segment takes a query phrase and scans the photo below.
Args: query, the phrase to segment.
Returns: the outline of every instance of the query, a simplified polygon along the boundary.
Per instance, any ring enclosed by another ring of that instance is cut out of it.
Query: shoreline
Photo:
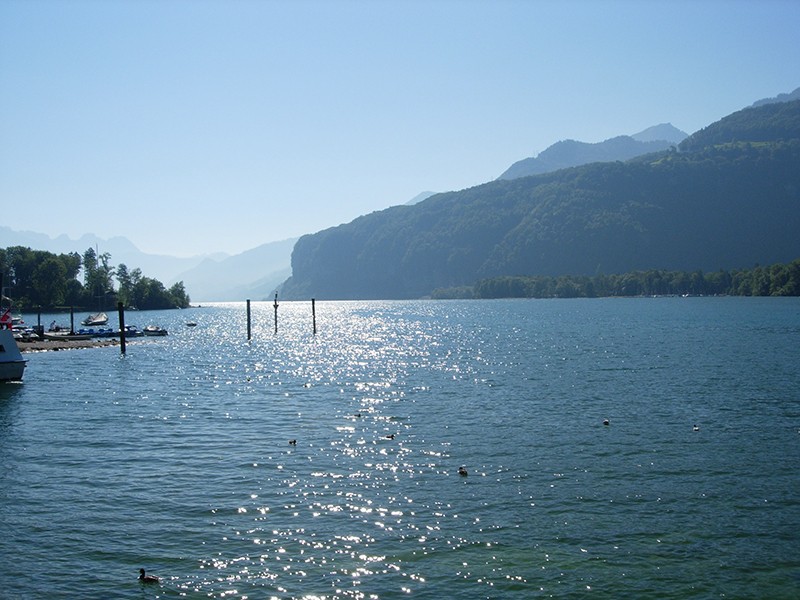
[[[117,338],[95,338],[97,339],[79,340],[46,340],[18,341],[17,345],[22,353],[41,352],[80,349],[96,348],[112,346],[119,346],[121,341]]]

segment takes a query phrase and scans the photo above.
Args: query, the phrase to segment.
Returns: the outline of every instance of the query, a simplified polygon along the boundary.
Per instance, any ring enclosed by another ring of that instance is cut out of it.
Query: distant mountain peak
[[[633,135],[621,135],[596,143],[590,143],[571,140],[560,141],[550,146],[535,157],[520,160],[507,169],[498,179],[511,179],[550,172],[565,168],[575,167],[594,162],[602,162],[625,161],[641,155],[664,150],[679,143],[689,136],[686,133],[676,128],[670,122],[653,126]]]
[[[415,196],[404,204],[407,205],[414,205],[419,203],[436,194],[436,192],[427,191],[423,191]]]
[[[684,140],[689,135],[676,127],[669,123],[662,123],[648,128],[636,134],[629,136],[636,140],[642,142],[648,142],[661,140],[677,144]]]

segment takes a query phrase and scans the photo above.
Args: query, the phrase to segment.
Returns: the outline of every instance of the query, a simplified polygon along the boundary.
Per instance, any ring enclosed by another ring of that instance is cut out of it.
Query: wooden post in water
[[[277,299],[278,295],[276,291],[275,295],[274,304],[274,333],[277,334],[278,330],[278,303]]]
[[[251,340],[251,306],[250,299],[246,300],[247,323],[247,337],[248,341]]]
[[[312,307],[312,318],[313,334],[316,335],[317,331],[316,326],[315,305],[315,299],[313,298],[311,299]]]
[[[75,331],[74,330],[74,308],[72,305],[70,308],[70,335],[74,335]]]
[[[120,341],[120,346],[121,354],[124,355],[126,354],[126,336],[124,314],[124,307],[122,302],[118,302],[117,306],[118,310],[119,319]]]

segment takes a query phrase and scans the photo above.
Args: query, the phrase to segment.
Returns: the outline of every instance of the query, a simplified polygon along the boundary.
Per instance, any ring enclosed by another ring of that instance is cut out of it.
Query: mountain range
[[[53,238],[44,234],[30,231],[17,231],[5,226],[0,226],[0,247],[20,246],[47,251],[57,254],[77,252],[82,255],[88,248],[95,248],[100,254],[110,253],[112,265],[125,264],[130,269],[139,268],[145,276],[159,280],[168,287],[181,280],[193,301],[231,301],[249,298],[263,299],[271,295],[290,274],[290,255],[297,238],[267,243],[240,254],[231,256],[220,253],[183,258],[142,252],[127,238],[120,236],[104,239],[92,234],[86,234],[75,240],[64,235]]]
[[[1,247],[20,246],[57,253],[85,252],[88,248],[94,248],[100,253],[110,253],[112,265],[126,264],[129,269],[138,268],[147,276],[159,280],[169,286],[181,280],[193,301],[239,301],[246,298],[268,299],[291,274],[291,253],[297,238],[266,243],[245,252],[232,256],[220,253],[183,258],[142,252],[129,239],[120,236],[106,239],[88,233],[75,240],[63,234],[53,239],[45,234],[29,231],[16,231],[0,225]],[[570,140],[555,143],[536,158],[526,159],[512,165],[500,178],[512,178],[513,173],[532,168],[537,171],[546,171],[601,160],[612,161],[621,160],[670,146],[687,135],[668,123],[652,127],[632,136],[621,136],[596,144],[592,144]],[[426,191],[419,194],[407,202],[407,206],[416,205],[434,195],[434,192]]]
[[[192,268],[176,276],[176,280],[183,281],[193,300],[212,301],[240,301],[246,299],[262,300],[270,297],[291,274],[290,263],[291,252],[297,238],[268,243],[245,252],[218,260],[207,258]]]
[[[296,239],[267,243],[233,257],[221,253],[183,258],[143,253],[125,237],[103,239],[89,233],[74,241],[64,235],[55,238],[29,231],[16,231],[0,225],[0,247],[19,245],[54,252],[83,252],[90,247],[112,254],[112,264],[123,263],[167,284],[182,281],[194,301],[217,301],[267,298],[286,281],[280,292],[298,295],[310,293],[316,284],[304,280],[307,238],[319,240],[337,233],[347,232],[363,221],[384,220],[384,213],[393,214],[397,208],[414,208],[422,222],[411,234],[431,230],[429,211],[446,212],[442,198],[457,198],[460,202],[476,194],[486,199],[485,210],[496,210],[488,198],[495,193],[489,183],[469,190],[439,194],[424,191],[401,207],[394,207],[302,239],[297,258],[299,271],[287,281],[287,277],[292,273],[291,258]],[[598,162],[615,163],[670,150],[683,143],[686,151],[703,144],[701,131],[688,138],[684,132],[667,123],[648,128],[636,134],[619,136],[594,144],[569,140],[557,142],[535,157],[527,158],[512,164],[494,183],[520,179],[525,182],[531,175],[542,175]],[[392,248],[379,247],[373,238],[368,245],[360,249],[360,260],[365,252],[374,251],[385,257],[387,249],[397,253],[402,245],[412,242],[394,239]],[[792,92],[757,101],[752,108],[800,99],[800,87]],[[446,251],[447,231],[440,237],[429,231],[425,244]],[[462,280],[451,274],[436,280],[435,286],[449,285]],[[431,293],[425,285],[411,293],[411,297]],[[380,291],[371,289],[365,297],[382,296],[389,293]],[[358,292],[335,292],[344,297],[361,297]],[[338,245],[333,256],[345,256],[344,247]],[[607,260],[599,260],[595,269],[607,268]],[[410,288],[390,296],[408,297]],[[485,215],[490,226],[498,215]],[[711,129],[718,133],[725,128],[716,123]],[[462,222],[459,227],[463,238],[467,229]],[[345,245],[358,246],[357,240],[350,240]],[[544,232],[530,232],[535,237],[543,237]],[[472,253],[468,248],[460,248],[463,254]],[[458,262],[451,251],[448,260]],[[322,286],[319,290],[323,293],[330,287]],[[331,272],[333,278],[338,271],[335,267]],[[568,245],[564,253],[573,252]],[[460,210],[457,202],[452,210]],[[473,216],[477,223],[480,216]]]
[[[512,179],[545,173],[565,168],[573,167],[595,162],[624,161],[644,154],[664,150],[676,145],[689,135],[667,123],[651,127],[637,134],[619,136],[597,143],[589,143],[572,140],[560,141],[552,145],[535,157],[526,158],[514,163],[498,179]]]
[[[292,255],[292,277],[282,286],[282,297],[344,299],[419,298],[437,289],[472,285],[480,279],[508,275],[594,275],[653,269],[686,270],[732,269],[795,260],[800,252],[800,100],[766,104],[736,112],[688,137],[675,148],[640,156],[625,162],[597,162],[526,177],[502,179],[456,192],[437,194],[413,206],[399,206],[360,217],[350,223],[299,238]]]

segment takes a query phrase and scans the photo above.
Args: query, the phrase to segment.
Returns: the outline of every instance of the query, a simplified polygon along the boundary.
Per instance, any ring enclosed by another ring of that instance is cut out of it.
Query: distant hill
[[[396,206],[299,239],[292,254],[292,276],[283,286],[282,297],[339,299],[414,298],[430,295],[434,289],[471,285],[483,278],[510,275],[606,274],[648,269],[699,270],[732,269],[792,261],[800,255],[800,100],[746,109],[728,116],[687,138],[675,149],[652,153],[624,162],[599,162],[529,177],[498,180],[461,191],[437,194],[414,206]]]
[[[630,136],[635,140],[641,142],[665,141],[673,144],[677,144],[687,138],[688,134],[681,130],[675,127],[670,123],[665,123],[650,127],[636,134]]]
[[[417,204],[435,194],[435,192],[425,191],[418,194],[409,201],[404,204],[408,205],[412,205]]]
[[[800,88],[796,88],[793,92],[787,93],[782,93],[775,97],[763,99],[753,103],[752,107],[758,107],[763,105],[776,103],[783,102],[788,102],[796,100],[800,100]]]
[[[290,258],[295,239],[264,244],[246,252],[232,256],[222,253],[184,258],[143,253],[126,237],[101,238],[93,234],[86,234],[76,240],[64,235],[53,238],[44,234],[27,231],[16,231],[0,225],[0,247],[21,246],[60,254],[76,252],[82,255],[88,248],[95,248],[101,253],[110,253],[112,265],[124,264],[130,269],[139,268],[145,276],[161,281],[167,288],[178,281],[184,281],[184,286],[192,301],[220,301],[252,299],[264,299],[271,295],[290,274]]]
[[[248,251],[219,260],[207,259],[188,271],[179,274],[178,279],[184,281],[184,285],[193,302],[202,301],[240,301],[248,299],[259,300],[268,299],[291,273],[290,258],[296,238],[264,244]]]
[[[100,254],[107,253],[111,254],[111,265],[117,265],[123,263],[131,269],[139,268],[145,276],[159,280],[168,286],[179,280],[175,277],[183,271],[191,269],[207,259],[219,260],[227,256],[222,254],[182,258],[164,255],[148,254],[141,251],[128,239],[120,236],[104,239],[90,233],[84,235],[77,239],[72,239],[65,235],[52,238],[44,234],[30,231],[17,231],[5,226],[0,226],[0,247],[21,246],[60,254],[76,252],[82,255],[88,248],[95,248]]]
[[[552,145],[535,157],[524,159],[514,163],[498,179],[512,179],[551,172],[561,169],[597,162],[625,161],[638,156],[667,149],[677,144],[687,137],[687,134],[668,123],[654,126],[632,136],[622,135],[597,143],[589,143],[572,140],[561,141]]]

